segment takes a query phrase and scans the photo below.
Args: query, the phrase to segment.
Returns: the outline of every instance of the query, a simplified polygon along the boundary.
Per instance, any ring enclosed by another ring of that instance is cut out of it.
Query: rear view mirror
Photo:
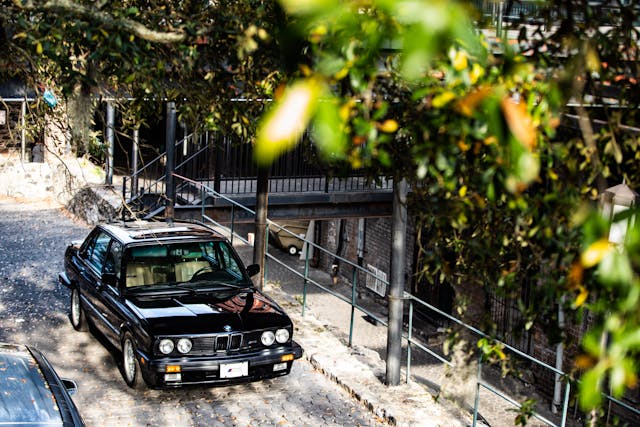
[[[254,264],[250,265],[246,268],[247,274],[251,277],[255,276],[256,275],[260,272],[260,266],[257,264]]]

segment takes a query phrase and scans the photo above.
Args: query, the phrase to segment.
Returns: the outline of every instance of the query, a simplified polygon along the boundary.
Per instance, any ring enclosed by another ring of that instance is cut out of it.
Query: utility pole
[[[176,111],[175,102],[167,102],[166,117],[166,131],[165,135],[166,163],[165,182],[166,186],[165,193],[167,198],[165,208],[165,218],[168,222],[174,219],[175,191],[174,178],[173,174],[175,167],[175,144],[176,122]]]
[[[400,374],[402,350],[403,306],[405,283],[406,241],[407,213],[407,201],[408,185],[405,179],[394,177],[394,186],[392,216],[391,262],[390,287],[388,297],[389,314],[388,325],[386,371],[386,383],[393,386],[400,384]]]
[[[267,227],[268,194],[269,178],[269,167],[259,166],[257,177],[256,201],[255,224],[255,235],[253,257],[253,263],[260,265],[260,272],[258,276],[258,281],[257,285],[258,289],[262,289],[264,284],[265,270],[266,263]]]

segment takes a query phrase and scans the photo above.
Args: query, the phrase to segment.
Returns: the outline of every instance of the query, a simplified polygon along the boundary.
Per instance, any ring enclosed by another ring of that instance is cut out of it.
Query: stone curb
[[[385,371],[385,363],[375,351],[355,346],[350,348],[344,343],[308,311],[302,317],[299,304],[288,294],[277,286],[267,283],[265,291],[282,305],[293,320],[295,329],[294,338],[304,349],[304,356],[315,368],[342,388],[371,411],[375,416],[391,425],[406,427],[417,426],[450,427],[467,426],[471,424],[471,415],[450,402],[441,400],[436,401],[436,396],[428,389],[414,382],[404,383],[397,386],[386,386],[383,382]]]

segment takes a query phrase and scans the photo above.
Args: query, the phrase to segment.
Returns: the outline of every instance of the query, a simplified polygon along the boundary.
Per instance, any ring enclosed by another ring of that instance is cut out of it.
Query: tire
[[[84,312],[80,298],[80,293],[77,287],[74,287],[72,290],[70,300],[70,321],[75,330],[83,332],[88,330],[87,320]]]
[[[291,255],[296,255],[298,253],[298,249],[293,245],[292,245],[288,247],[288,253]]]
[[[136,351],[134,342],[132,336],[128,333],[126,333],[123,340],[122,349],[122,359],[121,364],[123,378],[129,387],[138,390],[146,389],[146,384],[143,378],[139,363],[136,357]]]

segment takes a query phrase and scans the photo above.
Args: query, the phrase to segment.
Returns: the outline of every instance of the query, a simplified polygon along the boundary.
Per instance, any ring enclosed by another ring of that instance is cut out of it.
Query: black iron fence
[[[202,134],[192,134],[175,143],[175,166],[173,172],[212,188],[217,192],[227,195],[255,194],[257,187],[257,166],[253,158],[253,146],[235,137],[206,132]],[[393,184],[391,180],[383,178],[372,181],[357,171],[351,171],[349,176],[334,177],[331,170],[320,165],[314,145],[306,138],[292,150],[282,156],[272,164],[269,174],[269,193],[350,192],[384,190],[390,190]],[[167,162],[166,153],[162,153],[139,169],[134,167],[134,173],[123,180],[123,196],[135,209],[150,212],[165,205]],[[205,204],[206,200],[201,200],[201,193],[192,184],[182,183],[175,188],[176,203],[183,205],[196,205]]]

